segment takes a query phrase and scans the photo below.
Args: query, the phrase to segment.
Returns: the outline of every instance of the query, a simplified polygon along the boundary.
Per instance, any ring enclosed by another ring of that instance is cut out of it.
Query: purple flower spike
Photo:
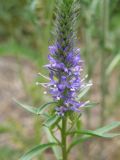
[[[49,70],[50,74],[50,82],[47,84],[48,88],[48,93],[50,93],[55,101],[59,103],[55,109],[58,115],[60,116],[64,116],[65,112],[71,111],[74,112],[80,112],[80,108],[86,105],[86,102],[79,102],[76,100],[78,93],[83,89],[83,85],[85,87],[88,85],[84,83],[84,79],[82,79],[81,74],[82,65],[81,62],[82,62],[80,54],[80,49],[74,49],[65,54],[64,55],[65,52],[63,50],[63,54],[59,53],[59,49],[62,47],[57,43],[57,45],[54,45],[49,47],[50,53],[48,56],[48,61],[49,59],[50,64],[46,65]]]
[[[53,45],[54,46],[49,46],[49,50],[52,55],[56,55],[55,54],[57,50],[57,47]]]

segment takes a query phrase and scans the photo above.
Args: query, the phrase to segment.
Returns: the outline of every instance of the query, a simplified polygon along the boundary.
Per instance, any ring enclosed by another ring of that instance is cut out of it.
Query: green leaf
[[[88,135],[101,137],[105,138],[109,138],[113,137],[118,136],[120,135],[120,132],[119,134],[115,133],[105,133],[108,132],[117,127],[120,126],[120,122],[114,122],[110,124],[98,129],[94,130],[95,131],[89,130],[84,130],[76,131],[72,133],[71,131],[71,135],[72,134],[74,133]]]
[[[59,160],[61,155],[60,149],[59,146],[52,146],[52,149],[54,153],[57,160]],[[44,128],[48,138],[49,142],[57,142],[53,137],[50,132],[49,128],[46,127]]]
[[[120,134],[118,133],[106,133],[108,134],[104,134],[101,136],[100,134],[100,137],[107,138],[113,138],[119,136],[120,136]]]
[[[35,107],[24,104],[23,104],[18,101],[14,99],[15,102],[21,107],[30,112],[34,114],[35,114],[39,113],[37,112],[37,108],[35,108]]]
[[[68,154],[72,148],[78,144],[83,142],[89,139],[90,138],[92,137],[89,135],[85,135],[81,137],[74,140],[68,148]]]
[[[100,137],[105,138],[112,138],[116,136],[120,136],[120,134],[114,133],[100,133],[96,131],[86,130],[82,131],[77,131],[74,133],[87,135]]]
[[[96,130],[95,131],[102,134],[107,132],[120,126],[120,122],[118,121],[114,122],[112,122],[112,123],[105,126]]]
[[[41,107],[35,108],[35,107],[24,104],[23,104],[18,101],[14,99],[14,100],[19,106],[32,113],[38,115],[43,114],[46,108],[51,104],[55,103],[57,102],[49,102],[45,104],[40,106]]]
[[[20,158],[20,160],[30,160],[34,157],[40,154],[45,150],[48,148],[52,147],[53,146],[58,144],[54,143],[49,143],[47,144],[42,144],[35,147],[29,151]]]
[[[112,138],[118,136],[120,136],[120,133],[106,133],[108,132],[115,128],[120,126],[120,122],[112,122],[112,123],[105,126],[101,128],[94,130],[95,131],[89,130],[78,130],[74,132],[68,132],[68,134],[79,134],[83,135],[82,137],[78,138],[77,139],[73,141],[68,150],[70,151],[71,148],[80,143],[84,141],[90,139],[88,138],[93,138],[95,136],[103,138]]]
[[[43,105],[38,108],[37,109],[37,114],[42,114],[46,108],[48,108],[49,105],[57,103],[55,102],[49,102]]]
[[[82,109],[86,108],[88,109],[91,108],[96,107],[98,103],[88,103],[90,104],[86,104],[83,108],[82,106],[81,109],[84,108]]]
[[[56,123],[58,123],[60,119],[60,117],[56,115],[49,117],[45,123],[44,125],[49,128],[49,127],[53,127]]]

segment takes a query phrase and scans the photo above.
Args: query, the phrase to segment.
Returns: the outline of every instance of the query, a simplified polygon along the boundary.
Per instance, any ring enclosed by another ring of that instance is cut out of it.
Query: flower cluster
[[[60,53],[60,45],[56,45],[58,44],[49,47],[50,53],[48,56],[49,61],[50,63],[46,65],[50,72],[50,81],[47,85],[48,89],[48,92],[52,95],[53,99],[57,102],[58,106],[55,107],[57,114],[63,116],[65,112],[70,111],[80,112],[80,107],[83,107],[88,102],[81,102],[76,100],[81,89],[82,89],[88,85],[87,83],[86,86],[83,79],[81,79],[81,74],[83,69],[82,65],[83,61],[81,60],[80,53],[80,49],[74,49],[70,51],[66,54],[66,49],[62,50],[61,51],[62,54],[58,54]]]
[[[54,45],[49,47],[50,54],[48,56],[49,64],[45,65],[49,70],[50,76],[49,74],[50,82],[46,84],[41,84],[46,87],[47,87],[48,91],[47,91],[51,96],[52,94],[53,100],[57,102],[56,111],[58,115],[63,116],[67,111],[80,112],[80,107],[86,106],[87,102],[82,102],[77,100],[78,96],[82,89],[90,85],[85,83],[83,77],[82,79],[83,62],[81,59],[80,53],[80,49],[76,49],[75,45],[76,41],[76,34],[75,30],[77,13],[78,13],[78,6],[79,6],[76,0],[60,0],[58,4],[58,13],[56,19],[56,34],[55,43]]]

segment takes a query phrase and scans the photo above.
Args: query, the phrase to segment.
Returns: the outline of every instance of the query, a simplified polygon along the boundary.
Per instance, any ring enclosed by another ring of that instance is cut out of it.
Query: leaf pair
[[[30,160],[34,157],[40,154],[45,150],[48,148],[52,147],[59,144],[55,143],[48,143],[46,144],[42,144],[35,147],[29,151],[20,158],[20,160]],[[43,105],[37,108],[35,108],[35,107],[20,103],[20,102],[14,99],[14,100],[18,105],[31,113],[38,115],[45,115],[45,109],[47,109],[49,105],[57,103],[55,102],[50,102]],[[51,127],[55,127],[53,126],[58,122],[59,122],[60,119],[61,118],[56,115],[52,116],[47,116],[47,119],[44,125],[49,128]]]

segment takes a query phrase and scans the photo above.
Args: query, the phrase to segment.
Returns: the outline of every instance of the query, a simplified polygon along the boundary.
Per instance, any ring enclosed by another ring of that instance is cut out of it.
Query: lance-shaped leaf
[[[46,109],[47,109],[49,105],[57,103],[53,101],[54,102],[49,102],[43,105],[38,108],[37,109],[37,114],[42,114],[45,110]]]
[[[87,135],[100,137],[105,138],[112,138],[118,136],[120,136],[120,133],[99,133],[98,131],[84,130],[82,131],[77,131],[74,133]]]
[[[117,122],[112,122],[112,123],[105,126],[96,130],[94,130],[98,133],[103,134],[112,130],[113,129],[114,129],[120,126],[120,121],[115,121]]]
[[[105,126],[101,128],[97,129],[93,131],[91,130],[80,130],[80,131],[78,130],[74,132],[68,132],[68,134],[75,134],[75,133],[80,135],[84,135],[81,137],[80,137],[73,141],[68,150],[70,151],[71,148],[80,143],[84,141],[89,139],[90,138],[95,137],[93,136],[104,138],[112,138],[118,136],[120,136],[120,133],[107,133],[110,131],[113,129],[114,129],[120,126],[120,122],[112,122],[112,123]]]
[[[95,107],[99,104],[97,103],[89,103],[84,106],[79,109],[87,109]]]
[[[49,102],[45,104],[40,106],[41,107],[35,108],[35,107],[24,104],[23,104],[20,102],[14,99],[14,100],[19,106],[32,113],[37,115],[42,114],[44,113],[45,109],[47,109],[49,105],[54,104],[52,103],[57,103],[55,102]]]
[[[35,107],[24,104],[23,104],[15,99],[14,100],[18,105],[19,106],[30,112],[34,114],[37,114],[37,108],[35,108]]]
[[[42,144],[35,147],[29,151],[20,158],[20,160],[32,160],[32,158],[33,158],[38,155],[39,155],[45,150],[48,148],[52,147],[53,146],[58,144],[56,143],[49,143],[47,144]]]
[[[52,146],[52,149],[54,153],[57,160],[60,160],[61,152],[61,150],[59,146]],[[53,136],[52,136],[50,131],[49,128],[45,127],[44,129],[47,135],[49,142],[55,142],[56,143],[57,142]]]
[[[96,136],[106,138],[111,138],[117,136],[119,136],[120,134],[120,133],[108,133],[108,132],[117,127],[120,126],[120,122],[114,122],[112,123],[107,125],[103,127],[92,131],[93,130],[79,130],[81,131],[78,130],[72,133],[71,131],[71,135],[72,134],[74,133],[87,135],[94,136]],[[70,134],[69,131],[68,134]]]
[[[45,123],[44,125],[49,128],[50,127],[54,127],[56,123],[57,124],[60,120],[60,117],[58,115],[54,115],[50,117],[49,117]]]
[[[73,141],[68,148],[68,152],[67,150],[68,154],[72,148],[78,144],[79,144],[87,140],[92,136],[88,135],[85,135],[83,136],[78,138]]]

